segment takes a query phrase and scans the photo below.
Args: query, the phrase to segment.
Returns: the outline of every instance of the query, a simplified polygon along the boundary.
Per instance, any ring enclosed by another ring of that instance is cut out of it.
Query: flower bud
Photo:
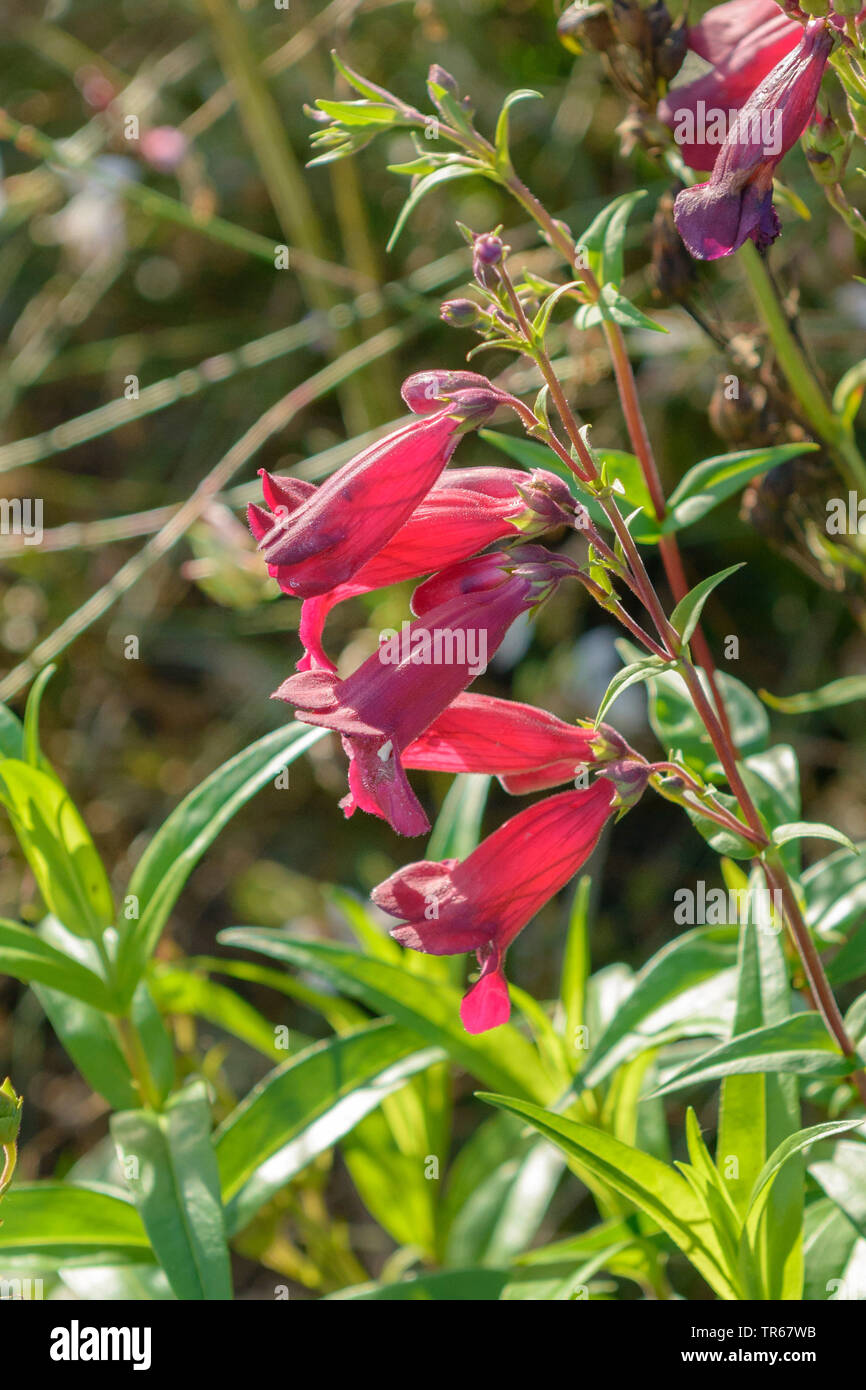
[[[428,82],[445,90],[453,95],[458,95],[458,84],[455,78],[442,67],[438,64],[432,64],[428,73]]]
[[[7,1076],[0,1088],[0,1146],[10,1145],[15,1142],[19,1131],[23,1099],[15,1093],[11,1081]]]
[[[493,234],[485,234],[475,238],[473,248],[473,273],[478,283],[486,288],[494,288],[499,281],[494,268],[502,262],[505,248],[500,237]]]
[[[678,22],[654,48],[653,62],[656,74],[668,83],[677,75],[684,62],[688,51],[688,27],[684,22]]]
[[[622,43],[641,50],[647,46],[650,34],[650,24],[648,15],[635,0],[613,0],[613,9],[615,32]]]
[[[481,312],[478,305],[466,298],[461,298],[444,302],[440,307],[440,318],[452,327],[465,328],[471,327],[478,322],[481,317]]]
[[[831,116],[817,118],[805,131],[802,139],[810,169],[818,182],[823,185],[835,185],[842,179],[851,146],[850,139],[841,131]]]
[[[432,370],[415,373],[405,380],[401,389],[403,400],[413,413],[421,415],[430,414],[442,408],[456,393],[475,390],[494,391],[491,383],[483,375],[469,371],[443,370]]]
[[[664,0],[654,0],[645,12],[651,40],[654,47],[661,43],[672,28],[672,20]]]
[[[580,56],[585,47],[601,52],[606,51],[615,41],[614,31],[606,6],[602,4],[587,4],[577,3],[571,5],[561,16],[557,25],[557,34],[564,47],[570,52]]]
[[[802,12],[814,18],[827,15],[829,10],[829,0],[800,0],[800,8]]]

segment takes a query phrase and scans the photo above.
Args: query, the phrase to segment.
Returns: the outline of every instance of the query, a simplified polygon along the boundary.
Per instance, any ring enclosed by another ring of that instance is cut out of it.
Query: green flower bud
[[[23,1099],[15,1093],[11,1081],[7,1076],[0,1088],[0,1146],[5,1146],[14,1143],[19,1132]]]
[[[811,171],[818,182],[823,185],[836,185],[843,176],[851,145],[850,138],[843,133],[831,117],[820,118],[807,128],[802,138],[804,147]]]

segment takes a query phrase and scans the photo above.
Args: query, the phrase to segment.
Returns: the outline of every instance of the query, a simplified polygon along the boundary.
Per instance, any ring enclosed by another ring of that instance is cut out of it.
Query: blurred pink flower
[[[171,173],[175,171],[186,155],[189,147],[186,136],[174,126],[159,126],[144,131],[140,137],[139,148],[142,158],[156,170],[163,173]]]

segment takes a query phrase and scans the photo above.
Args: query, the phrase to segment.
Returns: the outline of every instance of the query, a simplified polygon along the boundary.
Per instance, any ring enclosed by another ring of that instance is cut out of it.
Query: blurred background
[[[1,696],[21,712],[31,652],[59,663],[42,705],[43,746],[78,803],[118,888],[158,823],[216,765],[287,717],[268,697],[298,659],[298,608],[264,575],[243,520],[243,505],[259,495],[257,468],[319,479],[404,412],[398,385],[414,369],[460,366],[475,340],[439,323],[439,302],[466,286],[470,257],[454,219],[482,232],[501,222],[521,261],[556,279],[560,269],[513,206],[480,179],[445,188],[412,217],[392,253],[383,251],[408,187],[384,166],[413,157],[408,138],[387,135],[352,159],[309,171],[309,102],[349,91],[334,77],[328,50],[426,110],[425,73],[434,60],[454,74],[488,132],[508,91],[529,86],[545,98],[514,108],[512,150],[523,179],[578,233],[610,198],[643,183],[651,192],[631,221],[627,292],[670,330],[633,337],[639,383],[667,490],[694,462],[737,446],[738,421],[724,421],[717,388],[730,363],[693,317],[660,292],[652,209],[670,184],[639,150],[624,157],[617,129],[626,109],[593,52],[577,60],[557,42],[553,0],[334,0],[330,3],[211,0],[3,0],[0,106],[27,130],[1,143],[0,226],[0,494],[43,501],[43,543],[0,535]],[[820,455],[807,469],[777,469],[753,495],[728,503],[686,534],[685,562],[693,578],[748,560],[714,600],[709,635],[715,651],[736,634],[740,657],[724,667],[755,688],[792,692],[865,667],[859,577],[815,557],[811,529],[841,485]],[[423,849],[367,816],[343,821],[344,758],[328,739],[292,767],[288,789],[267,788],[234,821],[192,877],[159,954],[218,954],[216,931],[235,922],[349,938],[324,889],[340,883],[359,895]],[[595,854],[594,964],[641,963],[673,933],[673,890],[717,875],[716,859],[673,807],[657,802],[627,819]],[[833,221],[798,149],[783,170],[811,223],[790,209],[771,264],[783,294],[797,286],[803,336],[831,383],[863,352],[866,295],[850,233]],[[6,979],[0,982],[0,1066],[26,1095],[21,1177],[62,1175],[106,1135],[106,1107],[75,1074],[30,993]],[[240,1287],[255,1298],[263,1261],[304,1297],[377,1272],[391,1249],[336,1162],[319,1165],[285,1198],[290,1222],[254,1235]],[[534,627],[518,625],[477,689],[536,702],[568,719],[591,715],[617,664],[612,624],[570,586],[545,608]],[[866,748],[859,705],[777,723],[800,754],[808,816],[866,838]],[[569,391],[602,447],[628,447],[600,335],[559,328],[556,348]],[[329,620],[328,644],[349,671],[375,648],[378,631],[406,617],[409,586],[345,603]],[[187,1019],[177,1023],[178,1046],[217,1083],[227,1108],[267,1067],[266,1059]],[[262,415],[292,392],[285,419],[233,469],[230,457],[199,516],[163,554],[141,550]],[[568,893],[513,948],[510,977],[541,999],[555,991]],[[693,292],[702,314],[748,344],[755,323],[735,262],[698,272]],[[41,911],[33,880],[0,819],[0,914],[33,922]],[[268,1018],[314,1036],[322,1023],[299,1005],[252,984],[240,987]],[[629,690],[611,718],[644,752],[653,748],[641,694]],[[486,352],[472,367],[531,391],[533,377],[500,352]],[[414,773],[432,822],[450,779]],[[136,556],[133,579],[91,611],[81,608]],[[483,824],[491,829],[516,807],[494,783]],[[461,464],[502,461],[472,437],[460,446]],[[478,1119],[468,1093],[458,1112],[458,1134]],[[553,1230],[574,1197],[564,1190],[550,1216]],[[273,247],[290,246],[288,269],[275,267]]]

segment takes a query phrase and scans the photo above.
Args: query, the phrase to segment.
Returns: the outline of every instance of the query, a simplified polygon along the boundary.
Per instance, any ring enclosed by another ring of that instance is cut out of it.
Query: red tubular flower
[[[732,253],[749,237],[762,249],[779,235],[779,221],[771,199],[775,166],[801,135],[812,116],[826,62],[835,40],[825,21],[813,21],[808,24],[797,47],[778,63],[739,111],[718,154],[709,182],[681,191],[674,204],[674,219],[688,251],[698,259],[715,259]]]
[[[433,486],[452,455],[462,433],[479,426],[492,416],[503,396],[487,382],[484,386],[456,392],[449,403],[396,431],[370,446],[315,489],[308,484],[273,489],[265,498],[276,505],[276,518],[257,508],[250,509],[250,525],[269,566],[278,566],[289,591],[302,599],[322,594],[353,577],[390,539]]]
[[[773,0],[731,0],[710,10],[699,23],[688,30],[688,47],[714,66],[697,79],[670,90],[658,107],[659,118],[673,129],[681,155],[688,166],[698,170],[712,170],[725,135],[716,131],[712,113],[722,113],[726,132],[732,120],[731,113],[739,110],[767,75],[802,40],[803,25],[788,17]]]
[[[542,906],[568,882],[588,858],[615,806],[616,789],[611,781],[601,776],[586,790],[564,792],[545,799],[517,814],[494,832],[464,861],[418,862],[402,868],[372,891],[372,898],[381,909],[404,922],[390,933],[402,945],[424,953],[447,955],[476,951],[482,974],[461,1002],[461,1017],[467,1032],[478,1034],[507,1022],[511,1010],[503,968],[506,949]]]
[[[527,474],[515,469],[488,467],[446,471],[392,539],[349,580],[326,593],[303,601],[299,635],[306,651],[297,669],[335,669],[322,647],[322,634],[328,613],[337,604],[355,596],[442,569],[470,557],[497,541],[520,535],[528,539],[561,524],[580,526],[586,510],[575,501],[566,483],[555,475],[539,469]],[[271,573],[285,590],[288,582],[280,566],[271,566]]]
[[[526,794],[572,781],[580,770],[622,756],[629,750],[619,735],[605,724],[596,729],[571,726],[547,711],[523,703],[470,692],[461,694],[404,752],[401,760],[406,769],[485,773],[497,776],[510,794]]]
[[[385,818],[399,834],[418,835],[429,829],[427,819],[408,782],[401,759],[402,751],[481,673],[516,617],[545,599],[562,578],[578,569],[573,563],[534,545],[496,552],[453,566],[417,588],[411,604],[418,620],[404,624],[402,633],[385,634],[378,651],[343,682],[331,671],[309,671],[289,678],[274,695],[294,705],[298,720],[340,731],[349,760],[349,795],[341,804],[348,816],[358,807]]]

